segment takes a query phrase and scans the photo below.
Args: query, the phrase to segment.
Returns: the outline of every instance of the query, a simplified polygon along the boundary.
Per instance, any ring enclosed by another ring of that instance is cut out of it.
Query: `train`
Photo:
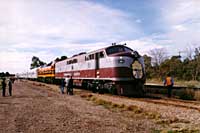
[[[56,82],[58,83],[61,79],[65,79],[72,78],[74,86],[77,86],[100,93],[109,92],[113,94],[130,96],[134,95],[135,96],[140,96],[144,94],[144,84],[146,80],[145,66],[144,62],[144,58],[136,51],[128,47],[124,44],[112,44],[112,45],[86,53],[87,52],[82,52],[64,60],[56,62],[54,60],[49,66],[45,66],[33,69],[29,71],[24,73],[19,73],[15,75],[19,78],[33,79],[45,82],[51,83]]]

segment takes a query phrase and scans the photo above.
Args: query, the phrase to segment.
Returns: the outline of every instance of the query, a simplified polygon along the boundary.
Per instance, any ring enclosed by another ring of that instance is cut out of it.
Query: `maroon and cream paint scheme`
[[[52,74],[46,73],[50,66],[45,66],[42,68],[37,68],[17,75],[17,77],[22,78],[36,79],[39,77],[46,78],[50,77],[54,78],[61,79],[73,78],[74,84],[81,86],[86,86],[86,88],[92,88],[92,90],[95,88],[101,90],[98,88],[110,88],[114,87],[117,92],[117,94],[122,95],[133,95],[141,93],[145,82],[145,69],[143,57],[142,57],[135,51],[123,45],[114,45],[94,51],[86,53],[82,53],[62,61],[55,63],[55,70],[54,68],[54,64],[51,70]],[[44,70],[44,73],[39,73],[39,70]]]
[[[133,58],[126,55],[127,56],[120,56],[120,54],[117,55],[107,56],[105,50],[103,49],[96,51],[85,54],[78,56],[73,57],[60,62],[56,63],[55,76],[58,78],[66,78],[72,76],[74,80],[75,79],[92,79],[105,80],[120,81],[133,80],[132,68],[131,66],[134,60],[133,59]],[[99,58],[99,68],[96,68],[96,60],[94,59],[85,61],[85,59],[88,55],[97,53],[99,52],[103,52],[104,56],[103,58]],[[74,59],[77,59],[77,63],[71,64],[67,64],[67,61],[72,60]]]
[[[132,85],[127,86],[127,82],[131,83],[133,81],[140,79],[144,79],[145,74],[143,58],[135,51],[134,51],[123,45],[115,45],[117,46],[112,46],[101,49],[91,52],[72,57],[62,61],[56,63],[55,66],[55,77],[58,78],[67,78],[72,77],[73,79],[84,80],[92,81],[93,80],[109,82],[108,81],[114,82],[120,84],[117,85],[120,90],[125,91],[124,88],[128,88],[132,87]],[[134,69],[132,64],[136,61],[138,61],[141,66],[142,70],[142,76],[138,77],[134,76],[133,71]],[[111,47],[120,47],[124,48],[124,51],[119,52],[111,54],[108,54],[106,50]],[[76,62],[74,63],[67,63],[74,60],[76,60]],[[94,57],[90,59],[89,60],[90,55],[94,55]],[[122,85],[121,82],[123,82],[124,83]],[[121,93],[125,93],[123,92],[118,92]],[[129,90],[128,93],[130,93]]]

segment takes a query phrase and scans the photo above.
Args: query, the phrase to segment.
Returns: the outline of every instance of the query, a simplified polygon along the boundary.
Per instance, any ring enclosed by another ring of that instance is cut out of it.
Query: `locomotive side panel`
[[[118,56],[114,57],[110,57],[106,56],[104,58],[100,58],[99,61],[99,68],[97,69],[95,69],[96,65],[95,63],[96,63],[95,59],[79,62],[79,58],[77,58],[78,60],[78,62],[73,64],[67,64],[67,61],[69,61],[69,59],[56,63],[55,74],[56,77],[59,78],[64,78],[72,76],[75,79],[93,79],[112,80],[129,80],[133,79],[131,65],[133,61],[133,59],[129,57],[123,57],[123,58]]]
[[[52,66],[48,66],[43,68],[39,68],[37,69],[37,73],[39,78],[53,77],[55,77],[55,66],[54,65]]]
[[[145,78],[144,63],[141,56],[137,52],[132,50],[129,48],[122,45],[116,45],[118,46],[113,46],[102,49],[82,55],[76,56],[57,63],[55,65],[55,74],[56,78],[68,78],[72,76],[76,85],[78,84],[84,86],[93,90],[99,90],[99,92],[105,88],[112,90],[114,87],[116,91],[117,89],[117,94],[122,95],[130,95],[141,94],[143,93],[143,89]]]
[[[133,59],[129,57],[122,57],[124,58],[117,56],[115,57],[110,57],[102,58],[100,61],[100,71],[99,69],[100,78],[111,78],[113,80],[129,80],[133,79],[132,72],[131,63],[132,65]]]

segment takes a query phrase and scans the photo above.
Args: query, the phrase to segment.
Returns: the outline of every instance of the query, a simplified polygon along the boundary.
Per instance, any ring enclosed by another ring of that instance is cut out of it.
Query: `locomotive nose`
[[[145,83],[146,77],[145,69],[144,58],[143,57],[139,55],[137,51],[134,51],[132,54],[133,60],[134,58],[132,65],[133,76],[137,79],[142,79]]]

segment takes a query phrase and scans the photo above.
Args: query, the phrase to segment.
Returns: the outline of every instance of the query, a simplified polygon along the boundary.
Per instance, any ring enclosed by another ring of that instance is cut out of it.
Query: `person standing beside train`
[[[66,79],[67,81],[67,94],[72,95],[73,95],[73,82],[72,75],[70,78]]]
[[[5,78],[3,78],[1,83],[2,89],[2,96],[5,97],[6,89],[6,85]]]
[[[171,74],[167,74],[167,76],[164,80],[164,86],[166,86],[168,91],[168,96],[170,99],[172,91],[172,90],[174,83],[174,79],[169,75]]]
[[[12,80],[10,78],[8,82],[9,91],[9,95],[12,96]]]
[[[60,84],[61,93],[64,94],[64,90],[65,84],[66,84],[64,79],[61,79],[61,86]]]

